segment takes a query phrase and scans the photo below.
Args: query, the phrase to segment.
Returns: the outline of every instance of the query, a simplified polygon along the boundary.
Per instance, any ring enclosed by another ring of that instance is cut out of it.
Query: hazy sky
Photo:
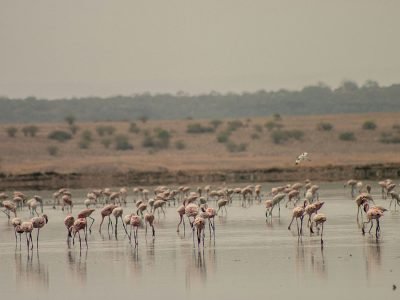
[[[28,1],[12,0],[0,0],[0,94],[12,97],[23,97],[31,95],[50,98],[95,95],[131,94],[145,91],[158,92],[174,92],[181,90],[193,93],[215,91],[253,91],[261,89],[269,90],[283,88],[295,89],[321,81],[335,87],[344,79],[353,79],[362,84],[367,79],[375,79],[382,85],[400,82],[400,1],[370,0],[317,0],[313,1],[295,0],[242,0],[202,0],[198,1],[180,0],[139,1],[131,0],[32,0]]]

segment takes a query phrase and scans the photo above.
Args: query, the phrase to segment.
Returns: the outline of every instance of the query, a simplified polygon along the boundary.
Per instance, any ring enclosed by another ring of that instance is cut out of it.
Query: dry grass
[[[247,126],[232,133],[231,140],[237,143],[248,143],[247,151],[239,153],[231,153],[226,150],[225,145],[216,141],[217,133],[226,129],[226,119],[215,133],[193,134],[186,134],[187,125],[196,122],[209,126],[209,120],[188,120],[136,122],[141,130],[140,134],[128,133],[129,122],[106,122],[76,123],[81,129],[72,140],[64,143],[53,141],[47,138],[48,133],[56,129],[68,130],[67,124],[35,124],[40,130],[36,137],[23,137],[20,129],[26,124],[16,125],[4,124],[0,126],[0,171],[8,173],[22,173],[40,171],[75,172],[109,172],[133,170],[189,170],[246,169],[293,166],[296,156],[305,150],[310,153],[312,161],[306,163],[315,166],[340,164],[344,165],[355,164],[400,162],[400,144],[384,144],[379,141],[381,133],[392,131],[393,124],[399,123],[400,113],[369,113],[371,114],[308,116],[283,116],[284,129],[298,129],[305,133],[302,141],[291,140],[281,145],[274,144],[270,137],[270,133],[264,126],[271,118],[240,119]],[[95,128],[100,125],[113,125],[116,129],[115,134],[127,134],[135,149],[131,151],[115,151],[113,143],[108,150],[100,143],[101,139],[97,134]],[[150,153],[149,148],[142,148],[143,130],[153,131],[157,127],[169,130],[172,134],[170,149]],[[86,129],[91,131],[94,139],[89,149],[79,149],[80,133]],[[344,131],[354,132],[357,140],[353,142],[339,141],[338,134]],[[331,131],[317,131],[316,126],[320,121],[332,123],[335,128]],[[362,124],[367,120],[374,120],[378,127],[375,131],[362,130]],[[251,139],[255,124],[262,125],[264,130],[260,133],[260,139]],[[15,138],[8,137],[6,127],[15,126],[20,130]],[[48,155],[47,147],[53,144],[59,148],[58,156]],[[174,143],[178,140],[183,140],[187,147],[182,150],[174,149]]]

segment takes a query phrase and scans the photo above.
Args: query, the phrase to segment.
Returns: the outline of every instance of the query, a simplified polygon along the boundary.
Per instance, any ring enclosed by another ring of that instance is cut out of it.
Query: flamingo
[[[358,208],[357,215],[357,223],[359,219],[359,215],[361,214],[361,219],[362,217],[362,211],[361,207],[366,203],[369,201],[372,201],[373,203],[373,200],[371,195],[366,193],[360,193],[362,194],[358,195],[354,201],[355,201]]]
[[[354,198],[355,196],[355,190],[357,182],[357,181],[353,179],[348,180],[344,185],[344,188],[346,188],[346,186],[350,186],[351,190],[351,198]]]
[[[299,237],[302,233],[302,229],[303,221],[304,216],[305,208],[307,202],[305,199],[303,206],[299,206],[294,208],[292,214],[292,219],[288,227],[288,230],[290,230],[291,225],[294,220],[295,218],[296,220],[298,235]],[[299,230],[298,220],[300,217],[301,222],[301,226]]]
[[[17,218],[16,209],[16,204],[14,202],[7,200],[6,200],[2,202],[2,206],[6,209],[1,211],[8,216],[8,222],[10,219],[10,212],[13,212],[15,218],[16,216]]]
[[[177,226],[177,232],[179,232],[179,228],[181,223],[183,222],[184,234],[185,232],[185,223],[184,219],[185,211],[185,201],[184,204],[180,206],[177,210],[178,214],[179,214],[180,220]]]
[[[306,161],[310,161],[312,160],[308,157],[308,153],[306,152],[304,152],[300,154],[297,158],[295,162],[296,166],[297,165],[301,162],[304,161],[308,160]]]
[[[200,217],[201,217],[206,220],[207,218],[209,221],[209,225],[210,239],[211,237],[211,230],[213,233],[215,238],[215,222],[214,218],[216,214],[216,212],[214,208],[209,207],[208,208],[206,204],[201,206],[201,210]]]
[[[73,204],[72,200],[71,195],[66,193],[65,191],[64,194],[61,199],[62,201],[62,211],[64,211],[65,206],[69,206],[69,210],[71,214],[72,212]]]
[[[26,222],[22,222],[22,223],[20,226],[22,231],[25,232],[27,241],[27,247],[29,251],[29,245],[31,241],[31,251],[33,248],[33,242],[32,238],[33,224],[31,221],[24,221]],[[29,234],[29,238],[28,236]]]
[[[92,220],[92,221],[89,227],[89,233],[91,233],[91,228],[95,220],[91,215],[95,210],[94,208],[90,209],[88,208],[83,210],[78,213],[78,218],[83,218],[87,219],[88,218]],[[87,230],[87,227],[86,228]]]
[[[135,228],[133,234],[134,232],[135,248],[138,244],[138,227],[140,226],[141,222],[141,218],[137,215],[132,215],[130,221],[131,229],[130,236],[132,235],[132,231],[133,227]]]
[[[220,209],[225,209],[225,213],[227,214],[227,210],[226,206],[229,201],[226,197],[224,197],[220,199],[217,201],[218,211],[217,209],[217,214],[219,213]]]
[[[395,204],[395,212],[396,210],[396,204],[399,205],[400,205],[400,198],[399,194],[394,191],[390,191],[389,194],[390,194],[392,199],[391,200],[389,207],[390,210],[393,200]]]
[[[70,240],[72,237],[71,233],[71,229],[70,228],[74,225],[75,219],[72,215],[67,215],[65,219],[64,218],[64,223],[66,227],[68,232],[67,237],[67,245],[70,246]]]
[[[112,212],[117,206],[113,204],[108,204],[110,205],[107,205],[100,211],[102,219],[99,228],[99,233],[101,233],[101,230],[103,222],[105,217],[108,217],[109,220],[108,225],[108,231],[110,227],[110,224],[112,227],[112,222],[110,216],[112,213]]]
[[[33,223],[33,228],[36,228],[37,230],[37,248],[38,250],[38,245],[40,229],[44,227],[44,225],[48,223],[48,216],[45,214],[44,214],[40,217],[35,217],[31,219],[32,225]]]
[[[370,233],[374,223],[371,221],[375,219],[377,223],[376,228],[376,239],[378,239],[380,232],[380,227],[379,220],[383,215],[383,211],[377,207],[372,207],[370,208],[368,203],[365,203],[364,206],[364,210],[366,213],[366,214],[368,221],[364,222],[363,221],[362,230],[363,236],[365,233],[365,228],[364,230],[365,225],[371,222],[371,226],[369,232]]]
[[[279,193],[275,195],[272,200],[267,200],[265,201],[266,211],[266,218],[268,218],[268,214],[272,219],[272,212],[275,206],[278,205],[279,209],[279,218],[280,216],[280,203],[286,196],[287,195],[283,193]]]
[[[322,228],[321,233],[321,245],[323,245],[323,229],[324,223],[325,223],[327,219],[325,215],[326,214],[318,213],[314,216],[313,221],[315,223],[316,227],[318,230],[319,232],[319,226],[320,224]],[[312,232],[312,224],[311,222],[310,232]]]
[[[198,247],[199,249],[200,247],[200,243],[202,238],[203,244],[203,250],[204,248],[204,235],[205,219],[199,216],[195,218],[193,225],[193,227],[195,227],[197,231]]]
[[[16,247],[17,245],[17,233],[19,233],[20,237],[20,244],[21,242],[21,235],[23,232],[21,229],[22,220],[19,218],[14,218],[11,220],[11,224],[13,225],[15,233]]]
[[[112,211],[113,216],[114,216],[116,221],[115,222],[115,237],[117,237],[118,217],[119,218],[120,218],[124,229],[126,234],[128,234],[125,225],[123,218],[122,220],[123,208],[119,206],[117,207],[115,207]]]
[[[153,223],[154,221],[154,215],[151,213],[147,213],[144,215],[145,227],[145,233],[147,237],[147,223],[149,223],[149,225],[152,229],[152,233],[153,239],[155,236],[155,231]]]
[[[86,247],[88,248],[87,238],[86,231],[87,222],[86,218],[79,218],[75,220],[74,223],[70,228],[70,229],[73,234],[73,243],[74,245],[74,240],[77,233],[78,233],[79,241],[80,245],[80,249],[82,248],[81,244],[81,240],[80,231],[83,230],[85,238]]]

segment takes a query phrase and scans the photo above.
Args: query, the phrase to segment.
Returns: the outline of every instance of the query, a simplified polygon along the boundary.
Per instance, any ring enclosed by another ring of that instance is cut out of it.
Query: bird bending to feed
[[[320,224],[322,228],[321,233],[321,245],[323,245],[323,229],[324,223],[325,223],[327,219],[324,213],[318,213],[314,216],[313,221],[315,224],[318,231],[319,231],[319,226]],[[312,222],[311,224],[310,231],[312,230]]]
[[[38,245],[40,229],[44,227],[44,225],[48,223],[48,218],[46,214],[44,214],[40,217],[35,217],[31,219],[32,225],[33,223],[33,228],[36,228],[37,230],[37,247],[38,249]]]
[[[299,206],[294,208],[292,214],[292,219],[288,227],[288,230],[290,230],[290,228],[294,220],[295,218],[296,220],[298,234],[298,236],[302,236],[302,228],[304,215],[305,211],[305,207],[306,207],[307,202],[305,199],[303,206]],[[301,221],[301,226],[299,229],[298,221],[299,217]]]
[[[300,154],[297,158],[295,162],[296,166],[297,165],[301,162],[306,160],[311,161],[311,160],[308,156],[308,152],[304,152]]]
[[[383,209],[380,207],[375,206],[371,207],[370,207],[368,203],[365,203],[364,206],[364,210],[366,214],[368,221],[364,222],[363,221],[362,229],[362,233],[365,234],[365,225],[371,222],[371,225],[369,232],[370,233],[373,226],[373,222],[372,222],[375,218],[377,224],[376,225],[376,239],[378,239],[380,232],[380,227],[379,220],[383,215]]]
[[[70,228],[74,225],[75,219],[72,215],[66,215],[68,216],[64,219],[64,223],[67,229],[68,234],[67,235],[67,244],[69,248],[70,246],[70,239],[72,238],[71,231],[72,229]]]

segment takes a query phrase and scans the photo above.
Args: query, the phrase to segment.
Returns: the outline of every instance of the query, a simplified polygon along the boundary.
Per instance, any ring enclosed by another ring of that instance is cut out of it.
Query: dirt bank
[[[147,172],[131,170],[123,173],[71,173],[65,174],[53,172],[41,172],[26,174],[0,174],[0,190],[23,190],[32,189],[36,190],[47,189],[57,189],[62,187],[77,188],[116,186],[159,185],[198,183],[198,184],[220,182],[234,183],[241,182],[290,182],[302,180],[306,178],[316,181],[333,181],[346,180],[352,178],[363,180],[378,180],[386,178],[396,179],[400,177],[400,164],[368,164],[370,165],[305,167],[276,168],[238,170],[188,171],[151,171]]]

